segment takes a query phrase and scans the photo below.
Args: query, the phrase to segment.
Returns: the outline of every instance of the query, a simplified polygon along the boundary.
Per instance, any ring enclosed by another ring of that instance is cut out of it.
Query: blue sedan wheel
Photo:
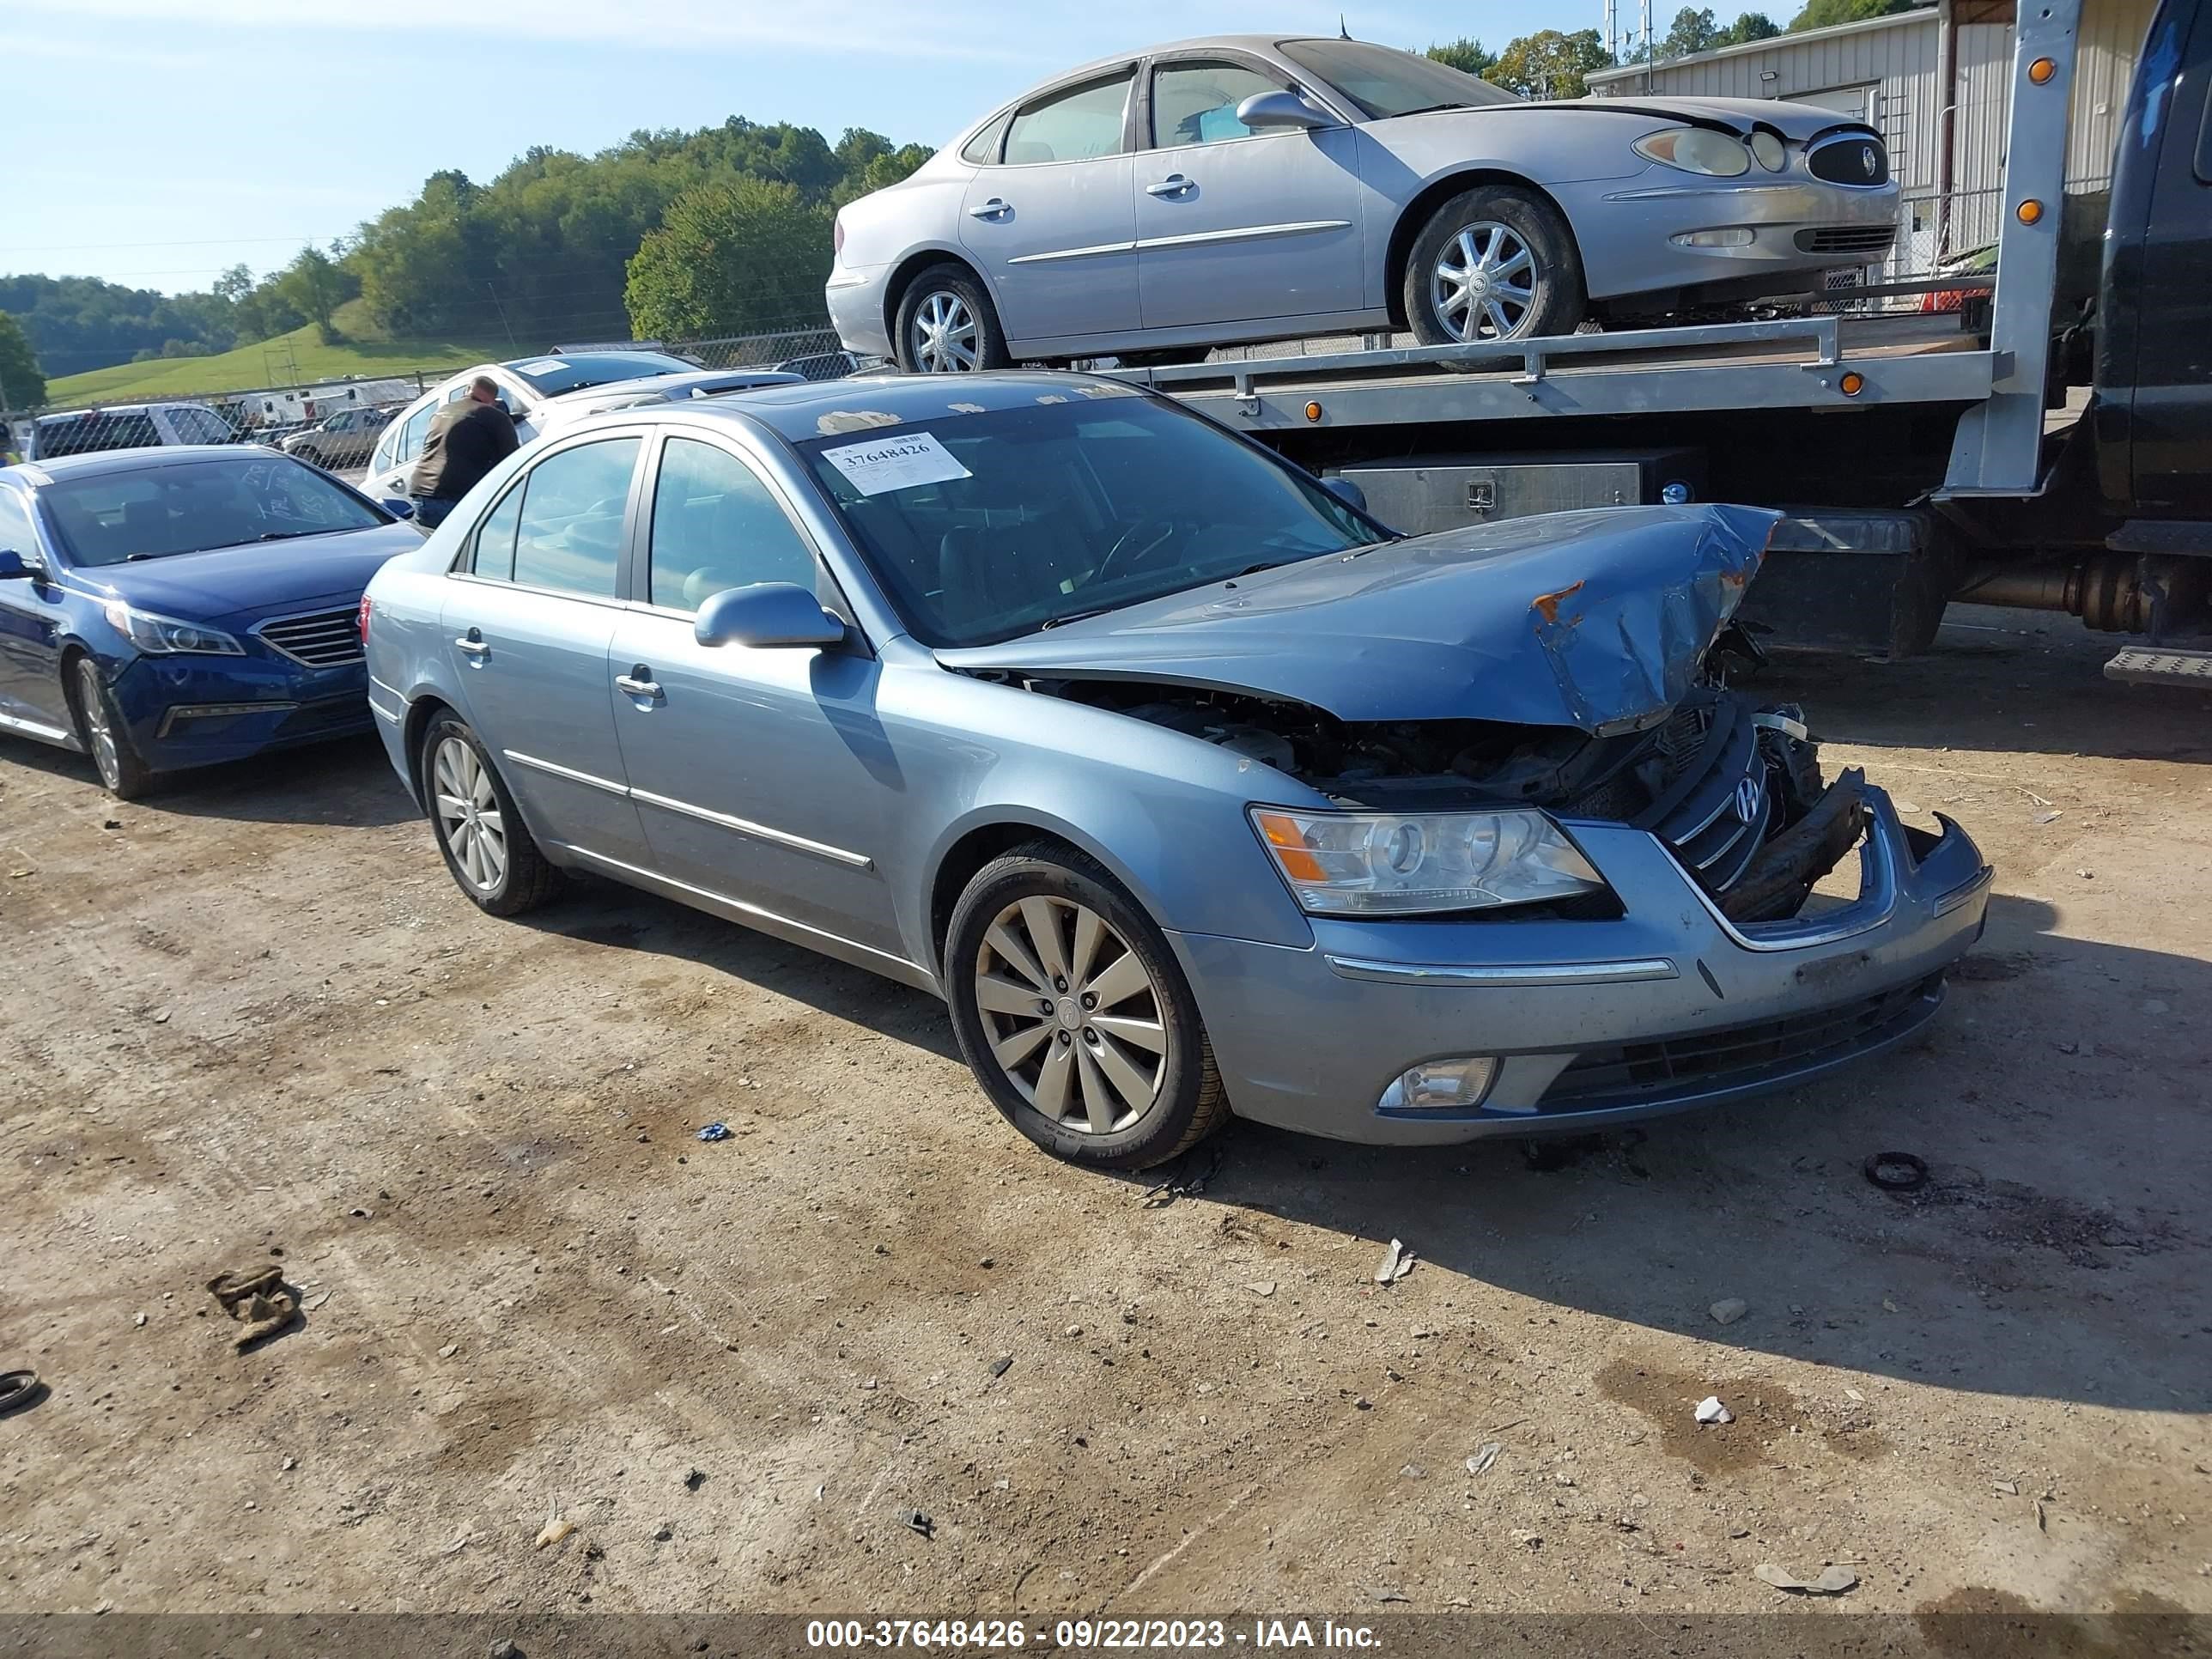
[[[135,799],[147,793],[154,785],[155,776],[139,757],[106,690],[94,658],[79,655],[75,661],[69,700],[76,714],[80,740],[94,765],[103,786],[119,799]]]
[[[513,799],[470,727],[455,717],[444,714],[431,723],[420,751],[421,793],[449,871],[465,895],[489,915],[515,915],[544,903],[560,890],[561,873],[543,854],[523,821]]]
[[[955,908],[945,951],[945,985],[963,1055],[1000,1112],[1037,1144],[1073,1162],[1106,1168],[1142,1168],[1175,1156],[1209,1133],[1228,1115],[1224,1096],[1192,996],[1158,928],[1101,867],[1073,849],[1042,842],[994,860],[975,877]]]

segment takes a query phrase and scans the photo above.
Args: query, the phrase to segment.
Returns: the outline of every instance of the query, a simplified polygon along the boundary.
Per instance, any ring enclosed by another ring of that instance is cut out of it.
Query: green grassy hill
[[[447,373],[477,363],[522,355],[505,340],[467,342],[397,341],[379,337],[356,301],[340,307],[333,321],[346,337],[345,344],[324,345],[313,325],[219,355],[127,363],[49,381],[48,400],[54,406],[140,401],[149,398],[185,397],[338,379],[392,375],[415,369]]]

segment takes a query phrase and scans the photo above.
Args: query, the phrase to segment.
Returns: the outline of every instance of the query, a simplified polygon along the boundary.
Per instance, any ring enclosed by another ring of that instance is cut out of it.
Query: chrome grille
[[[1800,251],[1810,252],[1875,252],[1887,251],[1895,239],[1895,227],[1892,225],[1817,228],[1797,232],[1794,240]]]
[[[360,636],[357,607],[348,607],[268,621],[252,630],[277,653],[303,665],[318,668],[335,666],[362,661],[364,653]]]
[[[1753,860],[1774,822],[1777,802],[1754,725],[1741,698],[1729,696],[1679,709],[1662,734],[1662,747],[1674,757],[1689,747],[1686,720],[1701,727],[1702,737],[1686,759],[1669,765],[1668,781],[1650,805],[1634,820],[1635,827],[1650,830],[1668,842],[1711,891],[1720,894],[1738,880]]]

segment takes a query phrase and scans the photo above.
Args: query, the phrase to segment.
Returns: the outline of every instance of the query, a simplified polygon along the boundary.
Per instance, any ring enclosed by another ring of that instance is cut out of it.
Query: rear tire
[[[81,653],[71,659],[65,671],[65,692],[76,720],[77,734],[105,788],[118,799],[133,800],[143,798],[157,787],[159,777],[141,758],[93,657]]]
[[[1401,298],[1410,329],[1424,346],[1574,333],[1587,309],[1583,270],[1571,231],[1548,199],[1517,185],[1482,185],[1454,197],[1436,209],[1412,246],[1401,281]]]
[[[992,1103],[1023,1133],[1054,1156],[1090,1169],[1133,1170],[1164,1163],[1196,1145],[1227,1121],[1230,1108],[1194,998],[1164,935],[1147,915],[1097,861],[1058,842],[1038,841],[988,863],[970,882],[956,905],[946,936],[943,977],[959,1048]]]
[[[908,284],[897,307],[894,337],[895,355],[901,370],[911,374],[951,374],[1006,368],[1012,362],[994,305],[980,278],[965,266],[948,262],[926,268]]]
[[[562,890],[562,876],[538,848],[508,790],[473,731],[455,715],[445,714],[432,720],[419,751],[419,773],[427,812],[443,858],[458,886],[484,912],[496,916],[514,916],[544,904]]]

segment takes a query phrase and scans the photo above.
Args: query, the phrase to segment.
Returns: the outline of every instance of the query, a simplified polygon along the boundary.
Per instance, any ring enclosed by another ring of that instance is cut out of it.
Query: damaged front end
[[[1561,821],[1600,820],[1650,831],[1662,840],[1730,921],[1747,923],[1793,917],[1859,839],[1865,827],[1864,776],[1854,769],[1825,784],[1814,742],[1796,706],[1769,706],[1729,685],[1711,657],[1707,666],[1665,717],[1638,730],[1597,737],[1571,726],[1534,726],[1474,720],[1352,722],[1300,704],[1209,690],[1109,679],[1026,680],[1030,690],[1103,708],[1213,743],[1303,782],[1346,809],[1411,814],[1535,807]],[[1602,914],[1602,907],[1573,900],[1547,907],[1553,915]],[[1713,657],[1745,648],[1738,636],[1725,634]]]

